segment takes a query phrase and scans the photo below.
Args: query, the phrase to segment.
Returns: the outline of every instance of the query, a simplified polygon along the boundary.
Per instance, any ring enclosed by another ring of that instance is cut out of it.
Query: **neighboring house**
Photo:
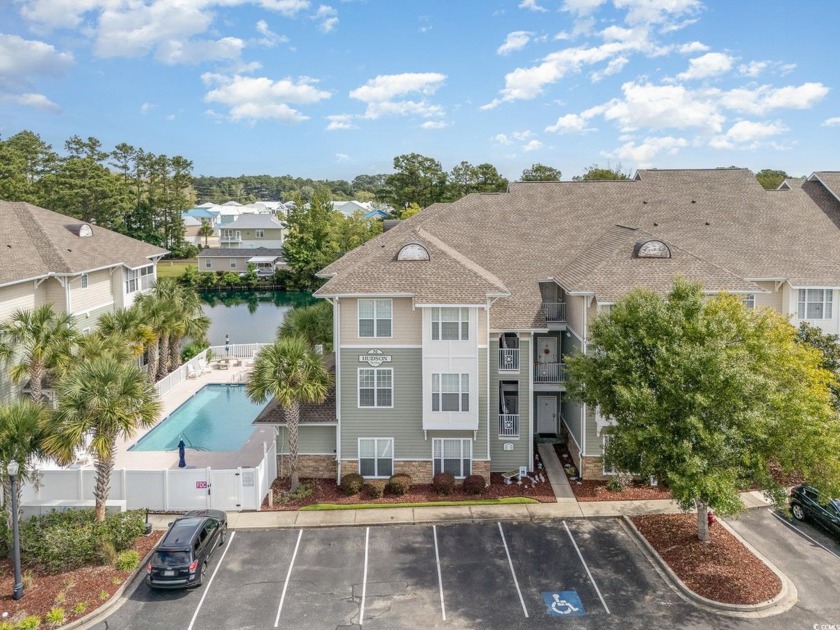
[[[242,214],[233,222],[220,226],[217,230],[219,241],[219,246],[223,248],[240,248],[245,249],[261,247],[272,248],[281,248],[284,240],[284,224],[271,214]]]
[[[235,248],[210,248],[202,249],[198,255],[198,270],[202,272],[229,272],[242,273],[247,271],[249,263],[255,265],[258,271],[264,273],[279,268],[285,267],[286,264],[283,259],[283,249],[272,249],[260,247],[255,249]]]
[[[94,225],[26,203],[0,201],[0,214],[4,222],[0,248],[0,321],[7,320],[17,309],[32,309],[48,303],[57,311],[74,315],[79,330],[86,333],[94,328],[101,314],[132,305],[137,294],[152,288],[155,282],[157,261],[168,252],[160,248]],[[4,369],[0,374],[0,400],[9,396],[11,388]]]
[[[184,238],[185,242],[197,245],[203,245],[204,239],[197,234],[202,225],[202,221],[192,216],[182,216],[184,228]]]
[[[211,205],[209,208],[202,207],[198,207],[182,213],[182,217],[186,220],[187,217],[191,217],[200,221],[203,220],[207,220],[214,228],[220,221],[220,212]]]
[[[390,218],[390,214],[385,211],[381,209],[377,208],[369,211],[363,215],[365,219],[383,219]]]
[[[329,280],[314,294],[333,303],[336,362],[336,427],[322,423],[301,453],[324,458],[335,449],[335,477],[359,470],[366,477],[383,477],[405,470],[420,484],[442,469],[459,476],[533,468],[535,435],[566,434],[574,460],[585,479],[605,477],[601,456],[611,422],[592,408],[566,396],[565,356],[586,350],[591,321],[634,288],[643,287],[665,295],[678,275],[702,283],[707,293],[728,292],[739,295],[747,307],[771,307],[790,317],[794,326],[805,320],[832,334],[840,333],[840,182],[836,174],[816,173],[804,184],[766,192],[747,169],[645,170],[629,181],[535,182],[512,183],[508,193],[472,194],[450,204],[435,204],[332,263],[318,274]]]

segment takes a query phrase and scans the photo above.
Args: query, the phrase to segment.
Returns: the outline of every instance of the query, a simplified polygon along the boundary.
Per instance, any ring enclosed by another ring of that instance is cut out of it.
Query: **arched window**
[[[429,254],[425,247],[417,243],[411,243],[402,247],[397,254],[397,261],[426,261],[430,260]]]

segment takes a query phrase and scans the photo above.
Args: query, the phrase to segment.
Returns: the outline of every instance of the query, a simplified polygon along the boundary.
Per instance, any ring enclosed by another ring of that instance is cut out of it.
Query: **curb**
[[[63,630],[74,630],[78,628],[86,629],[91,627],[95,624],[105,620],[109,616],[124,603],[123,594],[135,580],[145,569],[146,565],[157,548],[157,542],[154,546],[140,562],[135,570],[123,583],[106,602],[88,614],[66,625],[59,627]]]
[[[782,586],[780,592],[773,599],[757,604],[732,604],[714,601],[698,594],[687,586],[676,574],[640,532],[630,518],[625,515],[622,519],[629,531],[641,546],[645,553],[664,574],[682,595],[696,605],[724,615],[743,618],[759,618],[781,614],[794,606],[798,598],[797,589],[787,576],[722,520],[717,521],[780,579]]]

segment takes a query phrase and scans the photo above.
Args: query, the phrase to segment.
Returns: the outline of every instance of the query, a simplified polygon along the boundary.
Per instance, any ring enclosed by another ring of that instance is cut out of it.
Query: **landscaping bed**
[[[697,538],[697,514],[683,514],[654,515],[631,517],[633,524],[686,586],[699,595],[717,602],[730,604],[753,605],[768,601],[780,593],[782,584],[778,576],[719,523],[710,528],[710,542],[704,543]]]
[[[296,510],[302,507],[321,503],[330,504],[377,504],[426,503],[444,501],[466,501],[478,499],[490,499],[506,497],[527,497],[542,502],[555,503],[556,498],[548,481],[535,484],[524,482],[519,486],[515,483],[504,485],[501,474],[491,473],[491,485],[478,495],[465,493],[461,484],[457,484],[450,495],[439,495],[430,484],[414,484],[406,494],[398,496],[386,492],[379,498],[371,498],[363,492],[346,497],[332,479],[303,479],[300,484],[307,487],[312,493],[300,492],[296,498],[288,497],[289,483],[288,479],[276,479],[272,486],[274,505],[270,507],[265,500],[261,510]]]

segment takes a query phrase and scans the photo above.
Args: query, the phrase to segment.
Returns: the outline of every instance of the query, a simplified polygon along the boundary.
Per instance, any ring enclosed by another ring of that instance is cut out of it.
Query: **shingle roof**
[[[283,224],[271,214],[240,214],[233,222],[221,225],[216,227],[223,229],[278,229],[283,228]]]
[[[333,423],[337,422],[335,381],[332,385],[323,403],[304,403],[300,404],[299,424],[310,424]],[[286,412],[276,399],[272,399],[256,418],[253,424],[286,424]],[[334,374],[335,370],[335,354],[331,353],[324,356],[324,363],[328,370]]]
[[[266,256],[283,257],[283,249],[259,247],[257,248],[205,248],[200,251],[198,255],[199,258],[208,257],[227,257],[240,258],[245,257],[250,258],[256,256]]]
[[[44,276],[51,273],[62,274],[83,272],[123,264],[131,269],[150,264],[152,258],[166,255],[166,250],[95,225],[90,225],[92,236],[79,237],[79,227],[85,225],[82,221],[23,202],[0,201],[0,214],[3,218],[3,230],[0,239],[0,284]]]
[[[454,294],[469,295],[470,303],[483,302],[482,297],[503,287],[511,296],[497,300],[491,311],[491,327],[519,329],[543,326],[539,282],[555,279],[567,290],[592,291],[600,301],[611,301],[638,286],[667,292],[677,274],[697,279],[710,291],[759,292],[751,280],[787,278],[795,285],[840,286],[840,202],[818,181],[809,181],[788,191],[765,191],[748,169],[710,169],[706,170],[641,170],[632,181],[520,182],[511,184],[508,193],[471,194],[451,204],[435,204],[324,268],[321,275],[331,278],[315,295],[366,293],[413,293],[421,303],[447,302]],[[665,241],[672,250],[672,259],[633,259],[633,248],[640,236]],[[400,247],[410,242],[429,244],[431,262],[398,262],[393,259]],[[468,266],[455,264],[454,251],[468,261]]]
[[[816,178],[838,199],[840,199],[840,171],[818,171],[813,174],[812,178]]]

